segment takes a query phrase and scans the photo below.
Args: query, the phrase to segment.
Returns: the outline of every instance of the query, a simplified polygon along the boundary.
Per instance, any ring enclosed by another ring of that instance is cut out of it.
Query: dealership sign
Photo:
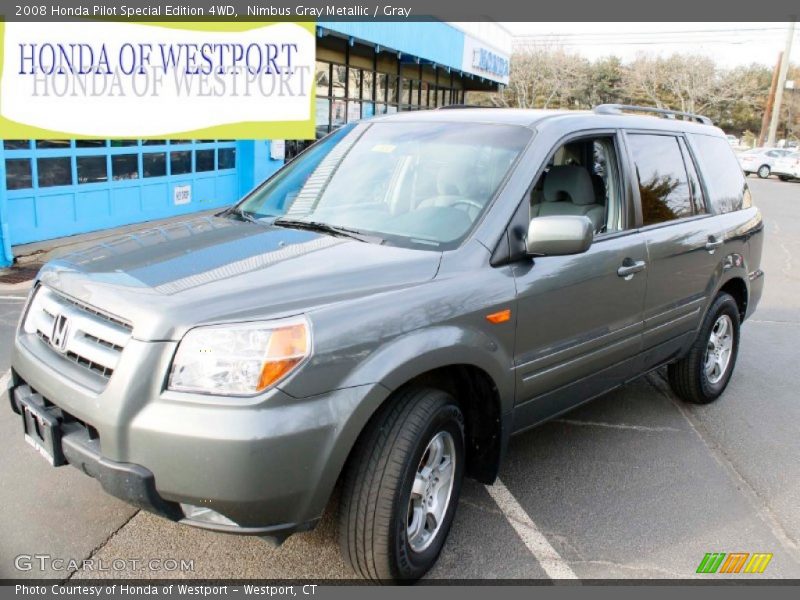
[[[465,36],[462,66],[462,70],[502,84],[508,84],[510,63],[508,54],[489,46],[468,35]]]
[[[0,83],[0,137],[16,139],[51,137],[137,137],[314,138],[314,84],[315,40],[313,23],[237,24],[233,23],[153,25],[149,24],[89,21],[52,23],[8,22],[0,25],[2,37],[2,79]]]

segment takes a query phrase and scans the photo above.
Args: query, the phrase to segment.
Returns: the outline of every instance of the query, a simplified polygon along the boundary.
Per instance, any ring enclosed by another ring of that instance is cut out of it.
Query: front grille
[[[132,329],[131,325],[119,318],[60,294],[49,288],[42,286],[36,292],[25,319],[24,328],[25,333],[36,335],[50,350],[77,365],[105,379],[111,378],[123,350],[130,338]]]

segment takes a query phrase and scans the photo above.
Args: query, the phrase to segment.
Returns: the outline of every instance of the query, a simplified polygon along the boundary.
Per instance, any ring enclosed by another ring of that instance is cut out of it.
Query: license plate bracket
[[[62,449],[62,431],[59,417],[53,414],[42,404],[38,404],[29,397],[20,399],[19,404],[23,419],[24,439],[44,458],[53,466],[60,466],[66,464]]]

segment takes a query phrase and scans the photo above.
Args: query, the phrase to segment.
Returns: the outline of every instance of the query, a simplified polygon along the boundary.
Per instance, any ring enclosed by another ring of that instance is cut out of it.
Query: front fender
[[[452,365],[470,365],[481,369],[489,375],[497,387],[501,403],[501,413],[509,412],[513,407],[514,392],[513,359],[509,351],[496,340],[476,328],[451,325],[444,325],[411,332],[396,338],[378,348],[352,372],[346,381],[347,385],[362,385],[366,383],[379,383],[391,390],[395,390],[412,379],[428,371]],[[514,325],[511,321],[501,326],[513,330]]]

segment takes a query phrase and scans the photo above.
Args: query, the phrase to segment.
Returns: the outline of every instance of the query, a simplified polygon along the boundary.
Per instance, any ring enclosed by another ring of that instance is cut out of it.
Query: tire
[[[763,165],[761,166],[760,166],[757,172],[758,177],[762,179],[765,179],[769,177],[771,172],[769,165]]]
[[[717,399],[725,389],[734,370],[739,347],[740,319],[739,307],[733,297],[726,293],[720,293],[713,302],[705,317],[696,339],[687,355],[668,366],[668,378],[672,390],[684,401],[696,404],[708,404]],[[711,351],[713,345],[719,352]]]
[[[449,531],[459,498],[465,462],[463,415],[453,398],[442,390],[417,387],[399,392],[372,420],[358,440],[345,469],[339,516],[339,541],[343,559],[360,577],[381,582],[411,582],[423,576],[435,563]],[[434,512],[442,506],[438,525],[434,529],[432,520],[419,520],[427,515],[425,508]],[[448,453],[451,479],[444,483],[447,460]],[[429,451],[431,445],[443,451],[441,455]],[[433,468],[438,456],[442,456],[437,469]],[[416,480],[420,493],[411,490]],[[439,500],[425,505],[427,497]]]
[[[792,177],[780,175],[782,176],[779,176],[780,181],[787,182],[791,180],[791,178]]]

